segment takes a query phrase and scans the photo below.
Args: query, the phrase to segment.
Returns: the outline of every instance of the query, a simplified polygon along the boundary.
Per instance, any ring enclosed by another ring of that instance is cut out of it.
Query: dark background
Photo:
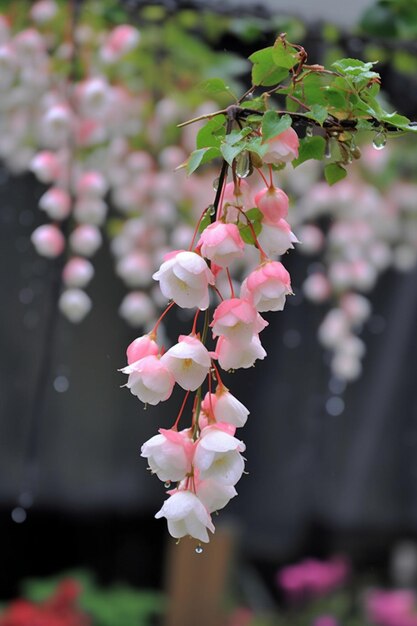
[[[16,596],[22,577],[51,575],[72,567],[89,566],[103,583],[121,580],[143,587],[161,587],[168,536],[165,524],[152,518],[164,499],[164,488],[145,471],[146,463],[139,455],[140,445],[162,426],[170,426],[178,406],[178,397],[147,410],[125,389],[119,389],[126,379],[117,369],[125,365],[125,348],[137,334],[123,323],[116,312],[125,291],[115,274],[106,244],[95,258],[96,275],[90,292],[94,305],[91,314],[79,325],[72,325],[55,311],[59,263],[38,258],[28,238],[42,218],[34,209],[44,189],[30,176],[10,178],[5,170],[0,170],[0,282],[3,296],[0,307],[1,340],[0,361],[0,485],[1,553],[0,600]],[[417,425],[416,364],[417,270],[404,274],[386,273],[372,295],[373,313],[362,334],[368,349],[362,378],[345,389],[329,375],[328,357],[318,345],[316,331],[325,309],[304,301],[299,290],[310,262],[293,251],[286,259],[296,294],[282,313],[268,316],[270,325],[262,334],[268,357],[249,370],[239,371],[225,380],[232,391],[252,412],[241,435],[247,445],[248,473],[237,486],[239,494],[220,515],[216,525],[233,525],[241,561],[254,567],[269,584],[278,565],[309,555],[323,556],[346,551],[359,568],[374,568],[383,574],[396,541],[417,538]],[[407,93],[390,65],[380,68],[385,88],[398,111],[415,119],[416,104],[409,84]],[[249,52],[234,36],[228,36],[218,46],[248,54],[266,41],[255,42]],[[334,396],[342,397],[346,407],[338,417],[327,413],[326,402]],[[321,42],[314,27],[303,44],[318,59]],[[361,57],[361,40],[344,38],[346,53]],[[174,340],[182,322],[171,315],[168,330]]]

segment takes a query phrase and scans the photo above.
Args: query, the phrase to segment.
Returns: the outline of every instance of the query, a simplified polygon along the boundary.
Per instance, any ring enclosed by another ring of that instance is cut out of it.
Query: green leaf
[[[291,126],[292,122],[290,115],[280,115],[274,111],[268,111],[263,115],[262,126],[262,137],[264,142],[276,136],[286,130]]]
[[[293,166],[296,167],[302,163],[306,161],[311,159],[322,160],[324,157],[326,145],[326,142],[324,138],[320,136],[316,136],[312,137],[306,137],[300,140],[299,149],[299,155],[297,159],[293,161]]]
[[[198,149],[209,147],[219,147],[225,134],[225,116],[221,114],[222,115],[217,115],[207,122],[198,132],[196,140],[196,145]]]
[[[290,45],[285,43],[282,38],[278,38],[275,43],[272,50],[272,58],[276,66],[288,69],[290,69],[296,65],[299,61],[298,51]]]
[[[239,231],[242,238],[244,242],[252,245],[256,243],[251,227],[247,224],[245,225],[241,223],[239,226]],[[256,236],[259,234],[262,228],[262,225],[260,221],[252,221],[252,227],[254,232]]]
[[[192,174],[199,166],[212,160],[220,156],[221,154],[219,149],[214,147],[206,147],[204,148],[195,150],[191,154],[187,162],[187,171],[188,175]]]
[[[406,117],[399,114],[395,112],[391,113],[385,113],[379,117],[380,121],[382,121],[392,125],[402,130],[405,130],[415,132],[417,131],[417,127],[412,124],[410,127],[410,120]]]
[[[230,145],[234,145],[247,137],[254,130],[249,126],[246,127],[239,131],[238,130],[234,130],[225,137],[225,141]]]
[[[262,213],[257,207],[253,207],[247,211],[245,211],[245,213],[248,219],[253,222],[253,221],[257,221],[261,222],[263,218],[263,214]]]
[[[326,166],[324,170],[325,179],[330,186],[336,183],[346,177],[347,173],[346,169],[337,163],[333,163]]]
[[[357,59],[347,58],[343,58],[345,59],[340,59],[331,64],[332,68],[344,75],[352,77],[364,77],[369,79],[379,77],[379,73],[371,71],[371,68],[378,62],[364,62]]]
[[[269,86],[278,84],[287,78],[289,74],[288,69],[277,67],[273,58],[273,47],[267,47],[252,54],[249,59],[254,64],[252,70],[252,80],[253,84],[258,86],[260,85]]]
[[[227,143],[223,143],[220,148],[221,153],[226,162],[231,166],[232,166],[234,160],[242,151],[246,150],[246,144],[242,142],[231,145]]]
[[[199,88],[204,93],[208,95],[216,94],[224,92],[230,92],[230,88],[225,82],[225,81],[220,78],[210,78],[200,83]]]
[[[316,121],[317,121],[321,126],[328,116],[328,112],[327,108],[319,104],[313,104],[310,111],[305,114],[305,116]]]
[[[211,218],[210,211],[206,210],[198,228],[198,232],[201,233],[211,224]]]

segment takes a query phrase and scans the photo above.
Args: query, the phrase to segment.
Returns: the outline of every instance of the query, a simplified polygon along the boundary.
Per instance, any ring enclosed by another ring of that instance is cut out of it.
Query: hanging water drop
[[[169,489],[171,485],[171,481],[167,480],[169,481],[167,481],[164,483],[164,487],[167,489]]]
[[[250,155],[248,151],[244,151],[236,157],[236,167],[235,171],[238,178],[243,179],[248,177],[252,173],[253,169]]]
[[[312,124],[308,124],[306,127],[306,132],[305,130],[306,137],[312,137],[313,135],[314,126]]]
[[[197,554],[201,554],[203,552],[203,548],[200,544],[196,546],[195,551]]]
[[[217,177],[213,182],[213,188],[216,192],[217,191],[219,184],[219,177]]]
[[[331,158],[331,141],[328,139],[327,138],[325,149],[325,155],[324,155],[327,159]]]
[[[211,216],[215,215],[216,211],[214,204],[210,204],[207,208],[206,210],[207,214]]]
[[[378,150],[382,149],[386,146],[387,140],[386,134],[382,132],[378,132],[375,136],[372,143],[373,143],[373,147]]]

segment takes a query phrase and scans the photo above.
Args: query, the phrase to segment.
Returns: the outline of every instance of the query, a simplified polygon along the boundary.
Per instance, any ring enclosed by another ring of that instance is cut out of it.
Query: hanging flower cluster
[[[399,179],[391,185],[393,163],[401,157],[402,164],[409,158],[403,145],[397,150],[393,144],[383,150],[365,144],[362,148],[363,159],[351,165],[350,176],[333,187],[319,180],[320,172],[311,162],[296,171],[284,171],[285,183],[294,197],[292,221],[303,244],[297,250],[315,260],[302,285],[304,296],[313,303],[328,305],[318,331],[320,344],[331,354],[330,368],[333,375],[344,381],[356,380],[362,371],[362,360],[366,352],[365,342],[358,336],[373,312],[369,295],[383,273],[390,268],[404,272],[415,267],[417,260],[416,200],[417,190],[414,183]]]
[[[207,202],[212,190],[213,175],[204,172],[196,182],[174,171],[185,159],[195,137],[194,128],[173,134],[170,130],[181,120],[188,105],[179,107],[174,95],[166,98],[163,91],[157,98],[138,74],[137,59],[150,54],[149,47],[142,51],[142,34],[133,26],[124,23],[111,28],[99,20],[97,9],[84,2],[83,12],[77,13],[77,3],[61,5],[53,0],[40,0],[33,4],[29,13],[19,17],[0,15],[0,157],[13,174],[31,171],[46,188],[37,205],[46,222],[32,232],[31,240],[37,252],[47,258],[64,260],[62,275],[62,290],[59,302],[60,311],[73,323],[80,322],[90,311],[92,302],[87,290],[95,272],[93,258],[106,238],[110,238],[116,273],[129,291],[120,306],[119,313],[132,327],[149,326],[157,319],[160,302],[152,289],[152,276],[164,253],[190,236],[191,226],[178,226],[178,212],[193,215],[193,207]],[[204,102],[193,112],[204,113]]]
[[[284,192],[274,185],[270,168],[270,182],[258,170],[266,185],[253,197],[251,186],[233,170],[233,178],[229,183],[225,174],[219,184],[210,222],[192,241],[188,249],[174,251],[168,254],[153,278],[158,281],[162,293],[170,302],[164,314],[175,305],[185,309],[197,309],[189,335],[179,335],[177,343],[164,352],[157,343],[158,322],[152,332],[135,339],[127,349],[128,365],[120,371],[128,375],[127,388],[143,402],[154,405],[169,398],[176,384],[187,393],[172,429],[162,429],[142,446],[142,456],[146,458],[152,472],[169,488],[169,496],[155,517],[166,517],[170,534],[177,539],[189,534],[201,542],[209,542],[208,531],[215,532],[211,514],[223,508],[236,493],[235,486],[242,476],[245,466],[245,445],[235,434],[246,422],[249,411],[223,384],[220,372],[250,367],[267,355],[260,339],[260,333],[268,324],[261,314],[270,311],[280,311],[284,308],[286,297],[292,293],[290,275],[278,258],[294,245],[295,238],[287,221],[288,198]],[[284,163],[298,155],[298,136],[291,127],[266,142],[265,163]],[[235,267],[248,252],[253,266],[237,294],[231,277]],[[191,392],[194,396],[189,427],[179,429],[179,423]],[[247,215],[257,214],[258,235]],[[200,331],[198,322],[202,312],[205,317]],[[201,216],[201,223],[207,213],[206,209]]]

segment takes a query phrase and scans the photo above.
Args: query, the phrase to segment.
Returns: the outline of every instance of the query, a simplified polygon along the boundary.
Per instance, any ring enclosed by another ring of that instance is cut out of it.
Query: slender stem
[[[175,303],[173,300],[166,308],[161,315],[154,326],[151,333],[156,335],[158,327],[163,319],[169,311],[175,304]]]
[[[243,215],[246,220],[248,226],[254,239],[255,244],[261,254],[262,260],[268,259],[269,258],[261,246],[258,240],[254,229],[252,224],[250,220],[245,213],[240,207],[236,206],[235,208]]]
[[[231,292],[231,297],[234,298],[235,298],[235,296],[233,284],[230,273],[229,268],[226,268],[226,271],[230,288]]]
[[[178,414],[174,424],[171,429],[173,430],[177,430],[178,428],[178,424],[183,412],[188,398],[190,394],[190,390],[189,389],[186,393],[182,403]]]

